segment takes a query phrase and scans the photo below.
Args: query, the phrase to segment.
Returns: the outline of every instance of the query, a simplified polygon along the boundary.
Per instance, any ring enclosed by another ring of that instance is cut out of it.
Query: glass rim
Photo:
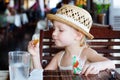
[[[23,53],[24,55],[24,53],[30,55],[28,51],[9,51],[8,53],[10,54],[8,55],[16,53],[19,54]]]

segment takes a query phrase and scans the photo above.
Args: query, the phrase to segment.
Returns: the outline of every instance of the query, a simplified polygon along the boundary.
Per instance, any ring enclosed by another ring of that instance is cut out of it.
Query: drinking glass
[[[28,76],[29,78],[29,74],[30,60],[30,54],[26,51],[10,51],[9,54],[9,68],[10,80],[27,80]]]

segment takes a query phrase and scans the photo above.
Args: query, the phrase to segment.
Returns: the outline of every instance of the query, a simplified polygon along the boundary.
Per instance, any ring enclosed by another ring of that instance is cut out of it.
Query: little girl
[[[56,46],[60,47],[64,47],[65,49],[65,51],[61,51],[56,54],[48,65],[45,69],[46,70],[58,70],[56,69],[65,70],[74,70],[74,73],[79,73],[79,71],[86,76],[89,74],[96,74],[100,72],[102,70],[109,69],[113,69],[115,68],[115,64],[110,60],[104,57],[99,54],[94,50],[87,45],[86,42],[86,38],[92,39],[93,37],[89,32],[92,25],[92,19],[89,13],[85,10],[81,8],[71,5],[65,5],[59,9],[56,14],[49,14],[48,13],[47,18],[52,21],[54,27],[54,31],[53,32],[52,37],[54,41]],[[37,45],[33,45],[33,41],[30,41],[28,46],[28,50],[32,56],[34,65],[35,70],[36,69],[42,69],[42,67],[39,61],[39,48],[38,46],[39,42]],[[81,59],[84,60],[82,67],[82,71],[81,69],[79,63]]]

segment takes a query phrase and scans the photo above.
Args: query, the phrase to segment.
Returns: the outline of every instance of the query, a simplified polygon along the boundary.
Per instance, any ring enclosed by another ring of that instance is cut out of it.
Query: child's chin
[[[56,47],[64,47],[64,46],[59,44],[55,44]]]

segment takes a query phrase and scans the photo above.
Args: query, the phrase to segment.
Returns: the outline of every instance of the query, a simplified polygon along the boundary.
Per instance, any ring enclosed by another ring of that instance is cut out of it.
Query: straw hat
[[[53,14],[48,14],[47,17],[49,20],[54,21],[54,20],[57,21],[64,23],[76,29],[84,34],[89,38],[92,39],[93,38],[93,34],[92,36],[89,32],[92,25],[92,19],[90,14],[85,10],[79,7],[71,5],[65,5],[63,6],[57,11],[55,15]]]

